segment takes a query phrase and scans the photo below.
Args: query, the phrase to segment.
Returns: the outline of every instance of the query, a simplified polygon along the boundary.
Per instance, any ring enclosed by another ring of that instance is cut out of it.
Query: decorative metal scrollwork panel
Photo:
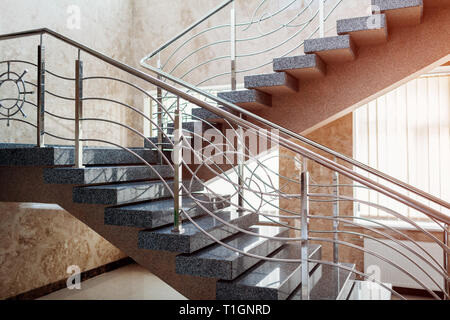
[[[10,62],[7,62],[7,71],[0,75],[0,115],[8,119],[7,126],[11,125],[9,119],[19,113],[25,118],[27,117],[23,109],[27,96],[32,94],[35,92],[28,91],[25,79],[28,72],[27,68],[20,72],[12,71]]]

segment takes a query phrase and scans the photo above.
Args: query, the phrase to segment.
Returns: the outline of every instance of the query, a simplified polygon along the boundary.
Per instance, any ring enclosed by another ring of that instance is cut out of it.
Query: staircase
[[[320,81],[342,82],[343,88],[340,92],[323,93],[323,99],[342,96],[349,84],[355,85],[355,79],[340,81],[353,71],[338,72],[360,68],[357,60],[372,61],[366,54],[371,49],[359,49],[368,46],[386,46],[390,39],[391,26],[396,33],[407,27],[410,32],[420,24],[429,7],[436,5],[441,10],[429,9],[442,22],[448,9],[446,1],[407,0],[403,1],[373,0],[382,12],[374,16],[381,22],[375,28],[366,23],[372,16],[338,21],[338,36],[306,40],[305,55],[274,59],[273,73],[245,77],[245,91],[220,92],[218,102],[224,106],[217,108],[191,96],[178,88],[102,55],[71,40],[64,41],[133,76],[157,86],[201,107],[193,110],[191,115],[196,121],[180,122],[181,111],[178,105],[169,123],[159,138],[144,138],[144,148],[84,147],[80,130],[75,135],[75,146],[45,146],[41,140],[48,132],[39,129],[44,127],[42,119],[38,120],[38,145],[0,144],[0,201],[54,203],[59,205],[181,293],[190,299],[257,300],[300,300],[304,299],[333,300],[355,297],[356,280],[374,280],[351,263],[323,261],[322,248],[328,239],[310,236],[308,201],[314,201],[314,195],[307,190],[310,183],[306,165],[297,182],[301,187],[301,195],[294,195],[302,204],[296,218],[300,220],[300,228],[294,237],[289,223],[260,224],[260,210],[242,209],[242,188],[250,188],[246,192],[259,193],[241,181],[236,195],[223,194],[218,190],[209,190],[207,182],[211,177],[224,175],[225,170],[206,169],[208,162],[204,161],[202,170],[195,171],[196,166],[171,159],[171,153],[182,152],[177,148],[184,140],[188,148],[193,148],[195,123],[200,122],[201,133],[212,128],[221,133],[226,123],[256,130],[255,123],[260,121],[247,111],[246,120],[236,116],[241,111],[249,110],[271,120],[276,118],[284,101],[287,109],[290,102],[311,91],[309,85],[320,91]],[[377,172],[406,191],[415,193],[442,206],[444,213],[426,206],[356,173],[280,136],[280,144],[301,156],[388,196],[392,197],[434,219],[439,226],[447,229],[450,219],[446,214],[449,204]],[[10,35],[0,36],[0,40],[39,34],[48,34],[62,40],[62,36],[50,30],[44,29]],[[322,117],[328,117],[329,110],[313,120],[305,119],[305,125],[310,127]],[[447,265],[439,270],[444,278],[444,286],[449,284]],[[448,243],[437,240],[446,256],[449,251]],[[227,168],[243,167],[239,159],[229,164]],[[72,119],[79,130],[82,112]],[[38,112],[44,113],[42,100],[37,101]],[[282,190],[277,190],[279,198],[288,197]],[[82,106],[82,99],[76,97],[76,108]],[[359,165],[360,169],[375,173],[373,169]],[[423,253],[416,249],[415,253],[423,260]],[[375,281],[378,285],[389,289],[389,285]],[[286,215],[282,208],[277,208],[279,215]],[[291,139],[304,139],[292,133]],[[233,199],[237,194],[240,200],[237,205]],[[257,161],[244,152],[249,161]],[[341,160],[352,161],[339,154]],[[393,33],[393,41],[400,41]],[[175,82],[174,78],[160,75]],[[349,103],[341,103],[343,109]]]

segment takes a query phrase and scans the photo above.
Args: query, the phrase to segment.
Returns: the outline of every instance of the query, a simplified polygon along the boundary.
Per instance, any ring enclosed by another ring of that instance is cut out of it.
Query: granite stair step
[[[210,111],[203,108],[196,108],[192,109],[192,115],[194,119],[195,120],[200,119],[208,122],[212,124],[216,123],[220,123],[220,124],[225,122],[225,119],[221,117]],[[225,107],[218,107],[221,109],[228,112],[233,113],[232,111]]]
[[[250,89],[255,89],[272,95],[279,94],[285,94],[298,92],[299,88],[299,84],[297,79],[289,74],[284,72],[274,72],[276,73],[245,76],[244,79],[244,84],[245,88]]]
[[[180,274],[185,274],[204,277],[216,278],[226,280],[232,280],[234,279],[260,261],[260,259],[249,257],[217,244],[199,251],[190,255],[183,254],[176,257],[176,272]],[[283,245],[284,241],[273,240],[253,235],[243,233],[239,233],[223,242],[232,247],[243,251],[247,253],[263,256],[267,256],[272,253]],[[249,231],[260,235],[272,237],[283,237],[285,238],[289,236],[289,230],[286,228],[270,226],[257,226],[249,228]]]
[[[250,110],[255,110],[263,108],[272,107],[272,96],[263,92],[256,90],[239,90],[235,91],[222,92],[218,93],[218,97],[225,100],[237,105],[243,108]]]
[[[45,168],[43,173],[45,183],[54,184],[73,184],[84,185],[123,182],[159,179],[157,173],[163,178],[173,178],[174,174],[173,169],[167,165],[152,165],[152,167],[146,166],[120,166],[98,167],[72,168]]]
[[[137,182],[133,183],[113,184],[96,186],[80,187],[75,187],[73,191],[73,201],[76,203],[95,204],[114,205],[118,205],[127,203],[161,199],[170,197],[171,193],[163,182],[158,180],[159,181]],[[197,181],[192,184],[190,192],[197,192],[203,190],[202,184]],[[171,190],[173,187],[173,181],[166,181]],[[191,181],[184,181],[185,186],[189,186]]]
[[[277,58],[273,60],[273,70],[276,72],[285,72],[298,79],[312,79],[321,77],[326,74],[326,64],[322,61],[320,57],[314,54],[307,54],[305,55]]]
[[[385,14],[377,14],[370,16],[339,20],[337,22],[337,31],[338,35],[350,35],[357,46],[378,45],[386,42],[388,38],[388,30],[386,16]]]
[[[37,148],[33,145],[11,144],[0,144],[0,166],[67,166],[74,165],[74,147],[66,146],[49,146],[41,148]],[[142,160],[125,150],[117,148],[95,147],[85,147],[83,150],[83,165],[117,165],[142,164]],[[153,150],[142,148],[131,148],[132,151],[150,163],[157,163],[157,155]]]
[[[352,61],[356,59],[357,52],[357,48],[355,44],[349,35],[340,35],[338,36],[327,37],[321,38],[311,39],[305,40],[304,46],[304,50],[306,54],[310,54],[314,53],[320,57],[325,63],[332,63]]]
[[[110,207],[105,209],[104,220],[106,225],[124,226],[150,229],[173,224],[174,204],[173,199],[160,200],[129,205],[118,207]],[[194,194],[195,199],[200,201],[203,206],[212,211],[223,209],[229,206],[229,203],[211,195],[205,194]],[[185,196],[182,200],[182,208],[193,218],[208,213],[196,203],[191,197]],[[229,199],[228,195],[223,198]]]
[[[216,287],[216,298],[219,300],[285,300],[298,286],[301,282],[301,263],[285,262],[263,261],[234,280],[232,281],[218,281]],[[281,259],[301,259],[301,245],[297,244],[288,244],[269,257]],[[309,245],[309,258],[321,260],[321,245]],[[309,263],[310,272],[315,267],[316,263]]]
[[[355,277],[355,273],[345,269],[334,266],[319,264],[310,277],[310,300],[346,300],[349,296],[351,292],[353,284],[353,280]],[[289,298],[289,300],[302,300],[301,289],[301,284]],[[355,264],[342,263],[341,265],[347,268],[354,270],[355,268]]]
[[[386,16],[389,27],[406,26],[417,25],[422,22],[423,10],[423,0],[372,0],[372,9],[374,13],[384,13]]]
[[[184,231],[180,234],[172,232],[173,225],[153,230],[145,230],[139,232],[139,249],[160,250],[184,253],[192,253],[214,243],[214,241],[197,228],[193,223],[189,222],[183,224]],[[209,215],[206,215],[195,220],[196,223],[203,229],[218,240],[222,240],[239,232],[235,229],[226,225]],[[243,229],[250,227],[258,222],[258,215],[251,213],[240,213],[234,210],[228,211],[219,211],[214,214],[231,224],[238,226]]]

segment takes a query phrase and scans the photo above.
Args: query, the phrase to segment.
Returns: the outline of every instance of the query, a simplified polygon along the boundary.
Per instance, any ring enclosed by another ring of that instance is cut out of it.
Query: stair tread
[[[192,111],[192,116],[193,116],[195,120],[201,119],[212,123],[220,123],[225,122],[223,118],[208,110],[203,108],[193,108]],[[225,111],[230,112],[228,108],[224,107],[218,107],[221,109]]]
[[[296,79],[287,73],[283,72],[274,72],[276,73],[253,75],[244,77],[244,82],[245,88],[250,89],[256,89],[270,94],[283,93],[288,93],[297,92],[299,88],[297,79]]]
[[[223,300],[227,299],[270,300],[282,300],[287,298],[301,282],[301,263],[296,263],[284,262],[264,261],[232,281],[224,281],[222,280],[217,282],[217,299]],[[288,244],[279,251],[270,257],[272,258],[287,259],[301,259],[301,245],[295,244]],[[321,257],[321,245],[311,245],[308,247],[309,257],[316,259]],[[316,264],[309,263],[310,271]]]
[[[421,0],[372,0],[372,10],[377,13],[379,12],[387,14],[386,15],[389,26],[407,26],[420,24],[422,20],[423,12],[423,1]]]
[[[276,72],[280,72],[282,71],[288,73],[297,78],[311,78],[323,76],[326,72],[326,66],[319,56],[315,54],[305,54],[305,55],[277,58],[273,60],[273,70]]]
[[[372,5],[374,5],[378,6],[381,11],[390,10],[400,9],[405,8],[421,6],[423,5],[423,1],[421,0],[372,0]]]
[[[166,198],[171,196],[170,192],[162,181],[150,181],[146,182],[138,182],[118,184],[112,184],[96,186],[78,187],[74,187],[73,200],[76,203],[102,204],[111,205],[116,205],[125,203],[136,202]],[[202,190],[202,184],[196,180],[192,185],[191,191],[193,192]],[[167,181],[169,188],[173,189],[173,181]],[[189,185],[191,181],[185,181],[184,184]]]
[[[41,148],[37,148],[33,145],[15,144],[0,144],[0,166],[57,166],[74,165],[74,146],[48,146]],[[83,164],[88,165],[142,164],[142,160],[125,150],[117,148],[101,147],[83,147]],[[157,155],[155,151],[144,148],[131,148],[131,150],[150,163],[155,163],[157,160]]]
[[[388,31],[386,18],[386,14],[376,14],[371,16],[359,17],[347,19],[337,20],[337,31],[338,35],[350,34],[354,42],[358,45],[374,45],[386,42],[388,37]]]
[[[113,225],[144,228],[155,228],[173,223],[174,203],[173,199],[167,199],[122,206],[123,207],[110,207],[105,209],[105,225]],[[202,205],[211,210],[216,209],[221,209],[226,208],[229,204],[212,195],[204,194],[195,194],[195,199],[202,201],[208,201],[217,200],[214,204],[202,202]],[[206,213],[204,209],[200,208],[190,196],[186,196],[182,198],[182,208],[187,211],[188,211],[191,217],[196,217]]]
[[[213,243],[213,240],[208,237],[193,224],[191,222],[187,222],[183,224],[184,231],[180,234],[171,232],[173,226],[169,226],[153,230],[144,230],[139,232],[139,248],[154,250],[162,250],[186,253],[190,253],[203,248]],[[224,239],[239,232],[231,227],[225,225],[209,215],[204,216],[196,219],[195,221],[200,227],[220,240]],[[258,222],[258,216],[253,213],[239,213],[235,210],[221,210],[214,213],[228,222],[243,228],[247,228]]]
[[[217,244],[190,255],[180,255],[176,257],[176,267],[177,273],[228,280],[232,280],[260,261],[259,259],[249,257]],[[230,246],[248,253],[264,256],[267,256],[279,248],[285,242],[260,237],[243,233],[238,233],[224,242]],[[263,236],[277,237],[288,237],[288,228],[269,226],[254,226],[248,230]]]
[[[350,293],[352,285],[351,281],[354,277],[354,273],[345,269],[339,268],[336,266],[321,264],[317,268],[313,273],[310,286],[311,286],[310,297],[311,300],[337,300],[346,299]],[[301,290],[301,286],[299,286],[289,299],[292,300],[302,300]],[[355,268],[355,264],[341,263],[342,266],[353,269]]]
[[[143,166],[101,166],[81,168],[48,168],[44,169],[44,179],[46,183],[61,184],[94,184],[120,182],[148,179],[157,179],[158,177],[155,171],[159,173],[164,178],[172,178],[174,175],[173,169],[167,165],[152,165],[152,168],[145,165]]]
[[[245,108],[252,109],[263,108],[272,106],[272,98],[269,94],[259,91],[251,89],[252,90],[238,90],[234,91],[222,92],[218,93],[218,97],[222,99],[226,100]]]
[[[351,35],[340,35],[336,36],[312,39],[305,40],[304,47],[305,53],[314,53],[318,55],[326,62],[342,62],[354,60],[356,57],[356,48],[350,36]]]

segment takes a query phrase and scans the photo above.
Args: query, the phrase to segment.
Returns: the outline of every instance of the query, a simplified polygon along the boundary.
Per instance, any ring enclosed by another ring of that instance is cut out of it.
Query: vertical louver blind
[[[437,73],[424,76],[411,81],[367,104],[357,109],[354,113],[354,155],[356,159],[440,198],[450,202],[450,141],[449,137],[450,77],[448,73]],[[382,195],[362,188],[355,188],[355,198],[376,203],[393,209],[415,220],[426,220],[422,214]],[[355,213],[360,216],[377,217],[383,220],[392,216],[378,209],[361,204],[356,206]],[[424,202],[437,209],[443,209],[438,206],[433,206],[428,202]],[[380,181],[376,177],[369,175],[373,180]],[[412,194],[407,194],[413,198],[420,199]],[[387,186],[396,189],[392,184]]]

